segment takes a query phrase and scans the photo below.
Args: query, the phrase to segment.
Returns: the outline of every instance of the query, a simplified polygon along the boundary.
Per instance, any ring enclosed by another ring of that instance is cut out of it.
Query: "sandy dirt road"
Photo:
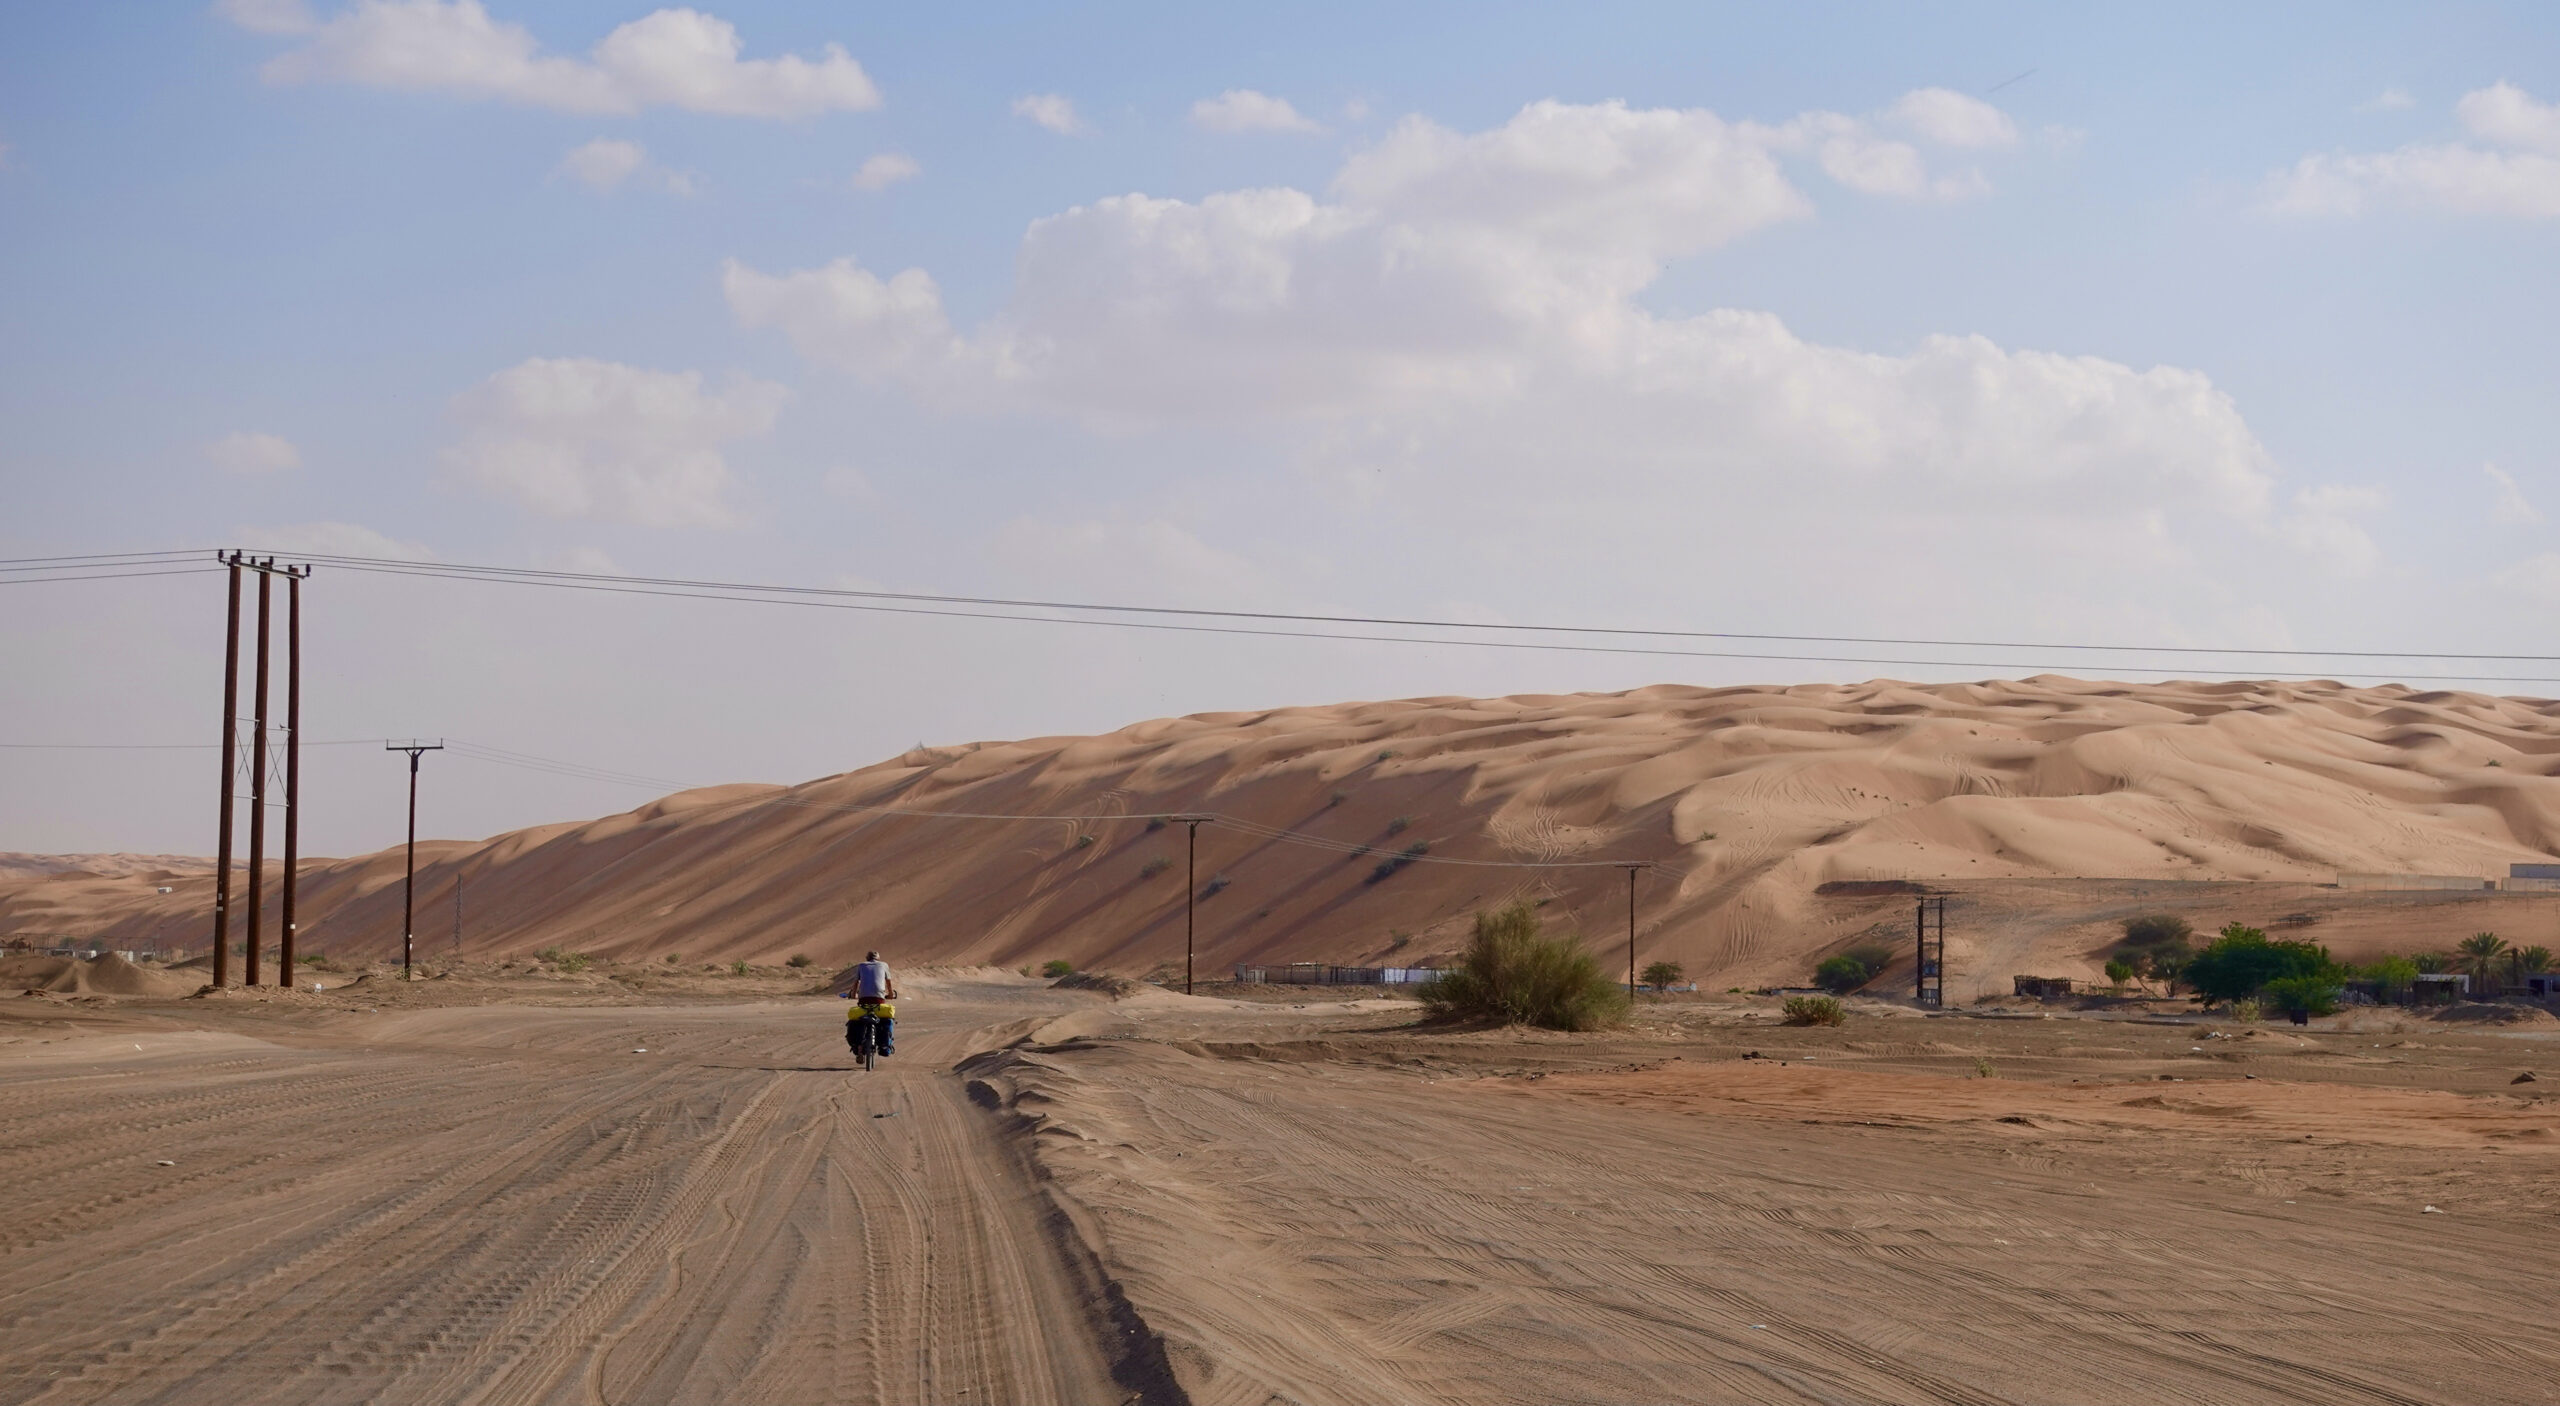
[[[253,1037],[217,1031],[84,1036],[0,1060],[0,1174],[18,1202],[0,1241],[0,1351],[9,1402],[1109,1402],[1135,1395],[1113,1380],[1114,1333],[1022,1164],[948,1071],[976,1029],[1073,1005],[1068,994],[988,985],[910,1000],[898,1058],[870,1076],[852,1074],[832,1002],[602,1009],[471,1008],[365,1015]]]
[[[2506,1090],[2517,1060],[2549,1061],[2548,1039],[2247,1032],[2079,1022],[1898,1021],[1845,1031],[1703,1029],[1621,1039],[1288,1031],[1239,1041],[1233,1021],[1188,1025],[1173,1011],[1059,1042],[982,1055],[970,1065],[1027,1129],[1193,1401],[2524,1402],[2560,1401],[2560,1345],[2550,1337],[2550,1266],[2560,1259],[2560,1103]]]

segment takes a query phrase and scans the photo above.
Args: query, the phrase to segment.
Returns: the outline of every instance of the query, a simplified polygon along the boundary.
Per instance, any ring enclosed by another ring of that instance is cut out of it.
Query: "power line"
[[[838,595],[869,595],[880,599],[969,600],[779,587],[662,588],[611,583],[628,578],[542,579],[563,573],[463,574],[420,564],[360,565],[338,562],[340,569],[371,573],[537,586],[605,593],[831,609],[900,615],[995,620],[1196,634],[1651,657],[2008,670],[2047,668],[2028,661],[1798,654],[1398,635],[1024,614],[997,610],[942,609],[823,598]],[[1704,632],[1612,631],[1597,627],[1487,625],[1467,622],[1442,622],[1457,628],[1750,639],[1820,641],[1842,637],[1708,634]],[[2339,671],[2351,676],[2406,682],[2556,684],[2560,677]],[[1128,611],[1233,618],[1358,622],[1362,617],[1297,616],[1272,613],[1192,611],[1169,607],[1084,606],[1043,602],[1041,608]],[[2480,659],[2560,663],[2560,656],[2344,653],[2336,657]],[[2057,646],[2061,648],[2139,650],[2142,646]],[[1982,643],[1977,647],[2031,649],[2034,645]],[[2297,657],[2319,657],[2310,651],[2269,651]],[[1926,647],[1942,641],[1883,641]],[[762,592],[754,595],[728,594],[732,590]]]
[[[1257,611],[879,591],[589,573],[320,554],[309,559],[355,569],[401,570],[406,574],[509,581],[524,584],[556,582],[955,605],[1328,624],[1810,644],[1846,644],[1900,647],[2048,650],[2253,657],[2427,659],[2560,663],[2560,655],[2226,647],[1840,636],[1573,625],[1494,623],[1447,619]],[[1811,662],[1869,662],[1825,659]]]
[[[220,572],[223,568],[216,566],[193,566],[158,570],[132,570],[69,575],[29,576],[0,577],[0,586],[9,586],[58,582],[110,580],[138,577],[204,574]]]

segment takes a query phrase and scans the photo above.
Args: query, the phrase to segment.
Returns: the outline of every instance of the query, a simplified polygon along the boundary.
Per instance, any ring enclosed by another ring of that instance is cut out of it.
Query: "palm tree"
[[[2553,959],[2548,948],[2537,946],[2508,949],[2507,954],[2512,970],[2514,983],[2521,988],[2525,986],[2525,977],[2529,974],[2540,974],[2551,970]]]
[[[2482,931],[2458,944],[2459,969],[2469,974],[2479,987],[2485,988],[2494,980],[2496,960],[2508,950],[2508,943],[2493,932]]]

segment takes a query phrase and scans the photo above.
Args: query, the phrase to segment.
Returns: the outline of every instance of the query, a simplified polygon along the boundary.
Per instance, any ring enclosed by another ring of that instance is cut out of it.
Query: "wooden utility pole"
[[[229,973],[229,907],[237,757],[238,709],[238,668],[242,563],[236,554],[226,560],[229,568],[221,757],[222,767],[214,915],[212,984],[219,988],[227,985]]]
[[[1636,914],[1636,884],[1638,871],[1643,866],[1631,864],[1626,866],[1628,903],[1627,910],[1629,993],[1632,999],[1637,987]]]
[[[413,943],[416,814],[416,803],[420,756],[425,750],[443,750],[443,743],[428,744],[414,741],[406,743],[386,743],[386,750],[407,752],[409,762],[407,863],[404,889],[402,970],[404,981],[410,977]]]
[[[243,985],[254,988],[259,984],[267,778],[270,662],[270,573],[258,568],[257,611],[250,798],[251,805],[245,925],[246,948]]]
[[[302,573],[288,572],[287,649],[287,692],[285,738],[283,867],[280,908],[280,950],[277,983],[281,988],[293,985],[297,951],[297,924],[299,773],[300,702],[299,589]]]
[[[1194,959],[1196,939],[1196,906],[1198,895],[1196,856],[1198,830],[1201,825],[1212,821],[1215,817],[1183,815],[1172,818],[1188,826],[1188,851],[1186,871],[1186,915],[1185,994],[1194,994]]]

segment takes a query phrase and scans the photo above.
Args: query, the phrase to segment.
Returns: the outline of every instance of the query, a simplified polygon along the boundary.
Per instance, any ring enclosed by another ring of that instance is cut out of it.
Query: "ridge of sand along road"
[[[23,1193],[0,1239],[0,1357],[16,1402],[1120,1401],[1134,1394],[1112,1378],[1118,1338],[1015,1153],[949,1074],[978,1026],[1059,1012],[1092,999],[1016,985],[948,983],[911,994],[899,1057],[868,1077],[851,1072],[832,1000],[707,1007],[450,1008],[299,1028],[288,1045],[226,1033],[134,1033],[13,1051],[0,1068],[0,1174]]]

